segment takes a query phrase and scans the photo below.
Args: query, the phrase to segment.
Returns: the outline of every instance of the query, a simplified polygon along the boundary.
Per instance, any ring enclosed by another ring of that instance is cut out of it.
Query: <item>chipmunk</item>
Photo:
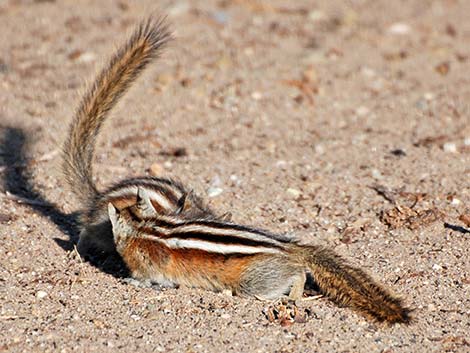
[[[234,294],[252,296],[262,299],[275,300],[287,295],[290,299],[295,301],[302,298],[306,281],[306,274],[309,270],[321,292],[337,304],[347,306],[378,322],[399,323],[406,323],[410,321],[409,311],[400,300],[376,283],[371,277],[361,270],[350,265],[331,250],[313,245],[302,245],[293,237],[277,234],[216,219],[182,219],[177,216],[156,215],[156,210],[151,210],[153,204],[146,190],[139,188],[136,204],[120,210],[110,202],[108,206],[109,218],[111,222],[117,251],[125,262],[134,278],[145,281],[149,280],[156,283],[183,285],[217,291],[229,290]]]
[[[234,224],[216,215],[195,195],[173,180],[161,178],[141,177],[120,182],[104,191],[98,191],[93,181],[92,163],[97,135],[109,112],[146,66],[159,55],[171,37],[164,21],[151,18],[140,24],[126,44],[117,51],[82,100],[70,128],[63,152],[63,169],[68,183],[84,207],[81,218],[81,230],[78,248],[80,253],[98,252],[105,253],[117,251],[121,256],[135,278],[200,287],[215,290],[229,289],[235,294],[255,296],[266,299],[275,299],[284,295],[297,300],[302,296],[307,271],[311,272],[321,291],[338,304],[347,305],[378,321],[397,322],[410,322],[409,311],[400,301],[378,285],[365,272],[351,266],[330,250],[314,246],[301,245],[293,238]]]
[[[81,255],[100,254],[108,254],[114,252],[115,247],[107,211],[107,206],[110,201],[119,209],[135,204],[137,188],[145,188],[150,196],[153,208],[158,214],[165,215],[177,214],[181,217],[215,217],[212,211],[204,205],[200,198],[188,191],[178,182],[166,178],[140,177],[122,181],[103,191],[98,191],[93,181],[92,164],[97,136],[110,111],[141,73],[154,59],[158,58],[171,37],[168,27],[163,19],[156,19],[151,17],[141,23],[127,42],[114,55],[83,97],[72,122],[63,149],[63,172],[70,187],[81,203],[84,209],[80,218],[81,230],[77,249]]]

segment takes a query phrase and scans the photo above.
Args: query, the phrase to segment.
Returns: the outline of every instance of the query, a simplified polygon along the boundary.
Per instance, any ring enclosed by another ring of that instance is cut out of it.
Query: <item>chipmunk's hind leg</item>
[[[304,268],[298,266],[298,265],[286,263],[286,257],[271,257],[265,259],[258,263],[255,268],[249,268],[242,276],[240,285],[242,294],[254,296],[260,299],[269,300],[275,300],[287,296],[289,300],[295,301],[301,299],[305,283],[306,277]]]

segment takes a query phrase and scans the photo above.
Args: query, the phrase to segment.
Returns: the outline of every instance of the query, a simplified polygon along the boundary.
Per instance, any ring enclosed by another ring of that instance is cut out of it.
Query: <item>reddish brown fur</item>
[[[140,238],[133,238],[128,240],[124,250],[121,253],[123,258],[133,275],[138,278],[151,278],[156,273],[164,274],[166,279],[175,281],[182,284],[218,290],[229,289],[237,294],[241,275],[245,272],[246,268],[256,262],[258,258],[263,255],[228,256],[192,249],[171,249],[160,243],[148,239]]]

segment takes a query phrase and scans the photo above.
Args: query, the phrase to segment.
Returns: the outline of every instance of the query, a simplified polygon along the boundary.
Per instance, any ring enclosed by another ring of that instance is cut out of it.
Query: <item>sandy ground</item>
[[[301,303],[301,311],[310,313],[308,322],[285,326],[269,322],[263,314],[264,302],[187,288],[159,291],[125,284],[121,272],[81,261],[72,250],[78,234],[72,213],[79,208],[64,183],[59,169],[60,147],[83,88],[140,18],[155,8],[155,1],[4,0],[0,2],[0,219],[0,351],[165,352],[470,352],[470,185],[470,1],[295,1],[288,5],[286,1],[159,1],[158,8],[169,15],[176,38],[158,65],[152,67],[125,98],[106,125],[99,142],[95,173],[99,186],[127,177],[152,173],[176,177],[208,199],[215,210],[232,212],[235,221],[297,235],[302,241],[327,244],[391,288],[414,309],[414,322],[408,326],[381,327],[324,299]]]

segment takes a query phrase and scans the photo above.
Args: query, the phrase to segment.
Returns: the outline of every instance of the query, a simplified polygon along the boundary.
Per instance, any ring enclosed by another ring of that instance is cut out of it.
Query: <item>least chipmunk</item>
[[[216,219],[182,219],[177,216],[156,215],[156,210],[152,210],[152,203],[146,190],[138,189],[137,204],[120,210],[109,202],[108,209],[117,250],[130,270],[132,276],[137,279],[157,283],[170,283],[219,291],[228,290],[235,294],[252,296],[262,299],[274,300],[286,295],[292,300],[299,300],[303,296],[307,270],[311,273],[321,292],[338,304],[351,307],[366,316],[380,322],[385,321],[389,323],[406,322],[410,320],[408,309],[403,306],[401,300],[395,297],[377,283],[363,271],[348,264],[331,250],[313,245],[301,245],[295,238],[277,234]],[[146,212],[151,217],[144,217]]]
[[[94,250],[108,252],[117,250],[135,278],[139,279],[201,287],[212,290],[230,290],[235,294],[248,295],[266,299],[275,299],[285,295],[295,300],[301,298],[306,278],[306,271],[310,272],[322,292],[338,304],[348,306],[377,321],[396,322],[410,322],[409,310],[401,304],[401,300],[390,294],[360,269],[350,266],[340,257],[330,250],[312,245],[302,245],[294,238],[231,223],[215,216],[202,202],[199,198],[187,192],[181,184],[168,179],[144,177],[123,181],[101,193],[97,190],[92,178],[92,162],[97,134],[108,113],[144,68],[157,56],[171,37],[163,21],[150,18],[141,24],[127,43],[119,49],[84,97],[73,121],[64,149],[64,171],[69,185],[85,206],[79,243],[79,251],[86,252]]]

